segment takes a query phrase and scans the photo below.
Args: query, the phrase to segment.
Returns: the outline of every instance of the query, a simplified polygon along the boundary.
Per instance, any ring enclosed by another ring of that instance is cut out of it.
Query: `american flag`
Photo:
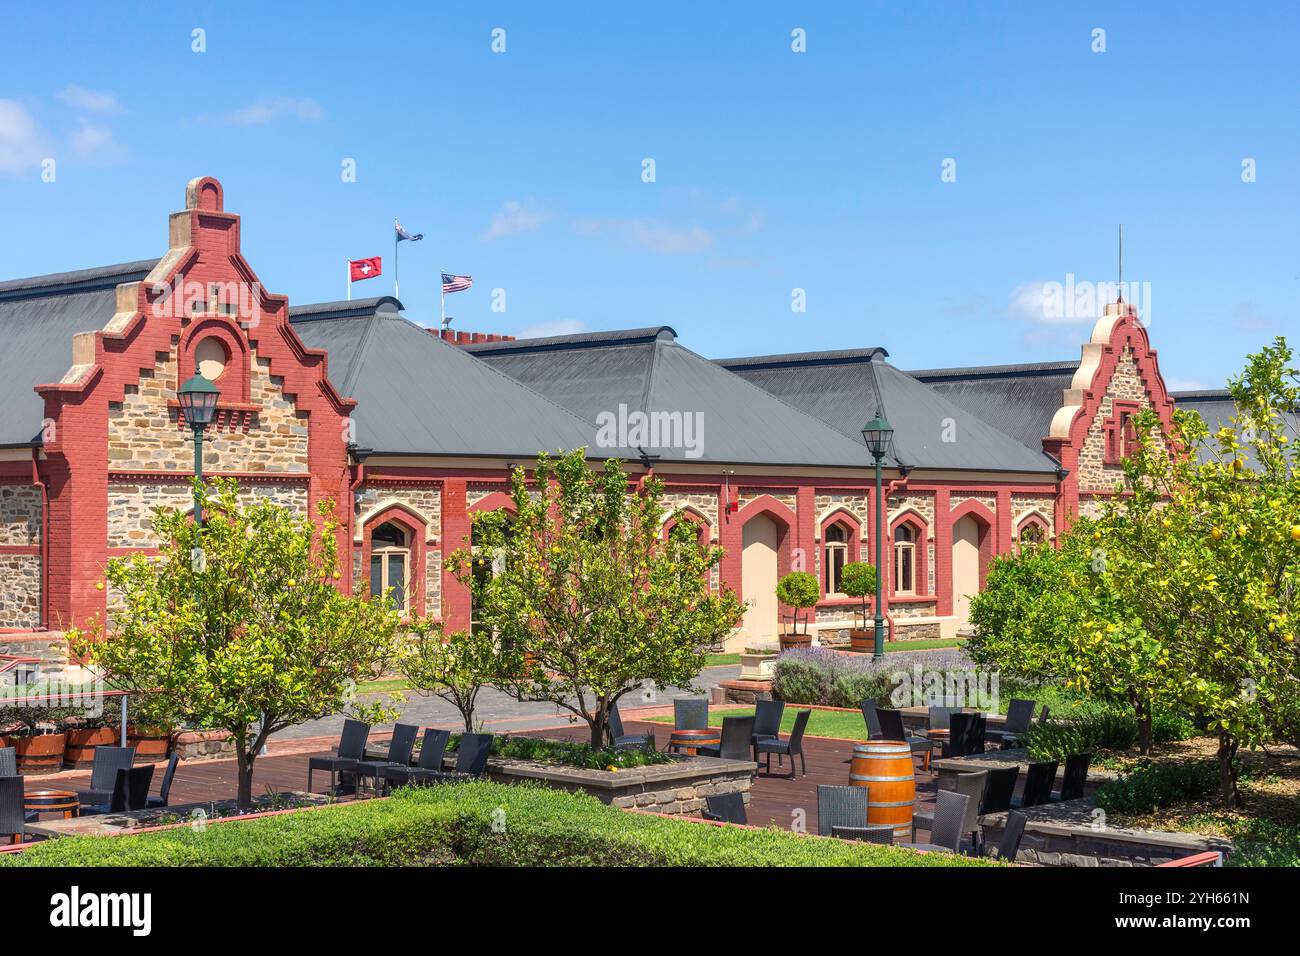
[[[470,289],[472,285],[472,277],[466,276],[450,275],[442,272],[441,277],[443,294],[458,292]]]

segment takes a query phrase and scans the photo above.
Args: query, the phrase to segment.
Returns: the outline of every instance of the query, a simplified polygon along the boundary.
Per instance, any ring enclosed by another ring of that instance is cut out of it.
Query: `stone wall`
[[[40,544],[41,536],[42,502],[39,488],[29,485],[1,485],[0,490],[0,545],[9,546],[34,547]]]
[[[364,519],[367,515],[394,505],[403,506],[426,523],[426,541],[437,540],[437,545],[428,545],[425,553],[424,582],[425,612],[428,616],[441,616],[442,579],[441,570],[444,549],[442,539],[442,489],[440,484],[421,485],[389,484],[367,484],[358,494],[354,506],[354,580],[360,588],[364,586],[361,546],[365,539]],[[418,569],[412,568],[412,575],[418,574]]]
[[[193,494],[189,484],[182,482],[130,482],[116,481],[108,485],[108,548],[147,548],[160,546],[151,528],[154,509],[164,506],[188,511],[192,508]],[[267,500],[303,515],[308,512],[308,493],[305,485],[249,484],[244,482],[241,486],[239,497],[242,504],[247,505],[259,500]]]
[[[41,626],[41,559],[39,554],[11,554],[0,554],[0,628],[19,629],[35,629]]]
[[[109,404],[108,433],[108,463],[112,471],[164,471],[186,473],[193,471],[193,446],[191,433],[178,422],[178,411],[167,404],[175,399],[177,371],[174,349],[172,353],[157,353],[154,370],[142,372],[138,385],[127,385],[123,402]],[[306,473],[308,442],[307,418],[297,414],[294,404],[283,394],[283,381],[269,373],[269,362],[253,356],[249,377],[249,402],[261,408],[250,416],[246,426],[230,430],[214,427],[205,436],[204,454],[205,470],[211,473]]]

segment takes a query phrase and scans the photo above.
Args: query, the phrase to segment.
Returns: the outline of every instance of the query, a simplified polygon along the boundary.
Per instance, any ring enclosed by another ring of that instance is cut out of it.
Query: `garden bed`
[[[780,830],[714,826],[613,809],[586,795],[570,794],[539,786],[511,786],[482,782],[401,790],[392,798],[242,820],[225,821],[201,830],[186,826],[111,839],[67,839],[33,845],[21,852],[0,854],[0,866],[365,866],[369,865],[616,866],[981,866],[991,863],[949,854],[921,854],[902,849],[805,836]]]

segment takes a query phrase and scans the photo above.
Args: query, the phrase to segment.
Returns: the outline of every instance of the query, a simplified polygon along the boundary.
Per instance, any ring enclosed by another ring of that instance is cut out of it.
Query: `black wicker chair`
[[[942,746],[941,754],[943,758],[954,757],[961,757],[984,752],[984,734],[986,727],[986,717],[982,714],[956,712],[950,715],[950,730],[949,741]]]
[[[1016,859],[1027,821],[1027,816],[1022,812],[1012,810],[1007,815],[1004,831],[995,850],[990,849],[987,855],[995,855],[998,859],[1012,862]]]
[[[861,827],[836,825],[832,827],[831,836],[842,839],[886,845],[892,845],[894,840],[894,828],[892,824],[870,824]]]
[[[698,755],[738,760],[751,760],[751,743],[755,718],[750,717],[723,717],[720,746],[702,746],[695,749]]]
[[[24,839],[27,816],[25,810],[24,781],[21,776],[14,774],[0,776],[0,838],[8,836],[9,842],[14,844],[21,843]]]
[[[933,746],[931,739],[908,734],[905,728],[900,709],[874,708],[876,713],[882,736],[876,739],[904,742],[908,743],[913,755],[921,754],[927,766]]]
[[[802,748],[802,741],[806,726],[811,715],[812,710],[801,710],[796,716],[790,737],[786,740],[763,738],[754,743],[754,751],[756,755],[767,754],[766,773],[771,775],[771,755],[791,756],[791,769],[788,777],[793,780],[796,775],[794,758],[798,756],[802,772],[806,774],[806,763]]]
[[[972,834],[972,844],[976,846],[978,839],[980,806],[988,784],[989,774],[986,770],[976,772],[958,773],[953,783],[952,792],[960,793],[970,797],[961,829],[962,834]],[[913,814],[912,831],[914,841],[917,829],[924,829],[932,833],[935,828],[935,812],[920,811]]]
[[[456,782],[479,777],[485,772],[494,737],[494,734],[475,734],[465,733],[460,736],[456,756],[456,765],[454,771],[429,774],[427,782]]]
[[[1053,795],[1052,799],[1060,801],[1078,799],[1084,796],[1086,782],[1092,756],[1092,752],[1083,752],[1067,755],[1065,762],[1061,792]]]
[[[355,770],[359,792],[363,781],[369,779],[375,794],[379,794],[384,777],[382,771],[389,767],[408,767],[419,730],[417,725],[399,723],[394,725],[394,729],[389,742],[389,748],[385,759],[363,759],[358,761]]]
[[[611,707],[608,717],[608,731],[612,747],[617,750],[622,749],[654,749],[655,743],[653,732],[638,734],[630,734],[626,733],[617,704]]]
[[[817,785],[818,834],[822,836],[831,836],[835,827],[866,828],[869,799],[869,788],[860,786]]]
[[[930,841],[926,843],[906,843],[901,845],[915,849],[955,853],[959,852],[968,805],[972,799],[965,794],[946,790],[942,790],[937,793],[933,826],[930,835]]]
[[[82,816],[143,810],[147,808],[151,783],[156,764],[147,763],[136,767],[118,769],[113,789],[108,800],[104,804],[85,806],[79,811]]]
[[[983,801],[980,808],[981,815],[1007,811],[1011,809],[1013,797],[1020,771],[1018,766],[992,768],[988,772],[988,781],[985,787]]]
[[[868,740],[884,739],[881,722],[877,712],[877,705],[875,700],[862,700],[860,705],[868,733]]]
[[[443,760],[450,737],[450,731],[428,728],[425,732],[416,767],[390,765],[381,769],[381,774],[386,786],[402,786],[427,782],[433,777],[442,773]]]
[[[146,803],[147,808],[164,808],[168,806],[170,791],[175,773],[180,759],[179,754],[173,752],[170,757],[161,782],[158,796],[148,796]]]
[[[344,723],[336,756],[314,756],[309,758],[307,790],[311,793],[313,773],[317,770],[328,771],[330,775],[330,793],[337,793],[347,774],[352,774],[355,782],[355,770],[359,762],[363,759],[370,726],[364,722],[349,718]]]
[[[752,741],[755,745],[764,740],[773,740],[778,739],[785,705],[785,701],[767,700],[761,699],[757,701],[754,715],[755,721],[753,730]],[[757,748],[755,747],[754,754],[757,762]]]
[[[90,787],[86,790],[78,791],[78,801],[84,807],[102,807],[110,804],[114,796],[118,771],[122,769],[130,769],[134,764],[135,747],[115,747],[97,746],[94,751]]]
[[[706,806],[701,815],[703,819],[742,825],[747,825],[747,810],[743,795],[738,792],[705,797]]]
[[[1013,801],[1013,808],[1027,808],[1047,803],[1051,800],[1052,789],[1060,761],[1044,761],[1029,764],[1023,791],[1019,802]]]
[[[708,728],[708,716],[709,702],[707,698],[699,697],[674,699],[674,730],[692,730]]]
[[[0,777],[18,776],[17,770],[16,753],[12,747],[0,747]]]
[[[1005,722],[1001,728],[986,730],[986,738],[992,742],[1001,744],[1005,748],[1015,745],[1028,730],[1033,717],[1036,705],[1033,700],[1013,698],[1009,705]]]

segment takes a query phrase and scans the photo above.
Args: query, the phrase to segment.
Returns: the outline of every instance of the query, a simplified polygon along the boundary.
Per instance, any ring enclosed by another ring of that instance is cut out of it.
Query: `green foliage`
[[[798,612],[814,607],[820,598],[820,588],[816,577],[807,572],[795,571],[787,574],[778,581],[775,591],[777,598],[784,604],[794,609],[794,632],[799,633],[800,623],[804,625],[804,633],[806,633],[806,615],[802,615]]]
[[[288,727],[332,714],[349,706],[355,682],[377,676],[393,658],[399,618],[382,596],[369,600],[347,596],[338,590],[336,531],[332,501],[319,504],[323,535],[312,521],[259,497],[244,504],[236,481],[221,478],[196,488],[206,520],[201,535],[187,513],[164,507],[154,512],[153,529],[163,546],[155,557],[111,558],[104,577],[122,598],[109,624],[97,619],[67,634],[73,652],[87,657],[111,685],[132,691],[149,722],[226,729],[233,735],[238,761],[240,806],[249,805],[253,763],[267,737]],[[384,713],[377,705],[359,713],[374,719]],[[191,555],[201,545],[202,562]]]
[[[1147,814],[1159,809],[1203,798],[1214,792],[1219,783],[1217,763],[1213,760],[1190,760],[1158,763],[1144,762],[1120,779],[1103,785],[1096,793],[1097,804],[1108,813],[1135,815]]]
[[[483,628],[446,634],[440,624],[416,627],[402,650],[398,665],[400,672],[406,676],[411,687],[433,695],[453,705],[461,715],[465,730],[472,733],[475,729],[473,718],[478,692],[498,675],[500,660],[496,639],[490,630]]]
[[[693,523],[679,520],[664,536],[665,509],[661,503],[662,483],[651,477],[632,489],[619,461],[608,460],[600,471],[589,469],[581,449],[556,458],[540,454],[531,482],[520,467],[512,475],[513,516],[501,511],[475,514],[472,539],[447,558],[447,566],[474,595],[477,625],[497,636],[501,655],[498,686],[519,700],[550,701],[587,721],[593,747],[603,746],[610,708],[626,693],[648,680],[662,686],[688,687],[704,666],[704,649],[717,643],[741,620],[743,608],[726,587],[715,593],[709,587],[710,570],[721,560],[722,550],[699,541]]]
[[[839,707],[858,707],[863,700],[871,699],[886,706],[895,684],[890,675],[899,669],[897,663],[877,664],[870,658],[855,657],[817,648],[787,651],[778,657],[773,678],[773,695],[786,702]]]
[[[876,568],[870,564],[865,562],[850,562],[842,567],[840,586],[843,593],[850,596],[861,598],[860,612],[864,628],[867,618],[867,597],[872,596],[876,593]]]
[[[1138,737],[1138,725],[1131,713],[1122,712],[1114,707],[1091,709],[1078,715],[1043,724],[1034,722],[1025,737],[1025,744],[1032,760],[1063,760],[1067,755],[1089,751],[1104,751],[1125,752],[1132,748]]]
[[[616,750],[610,747],[596,749],[585,743],[520,736],[498,736],[493,739],[492,755],[595,770],[623,769],[668,763],[674,760],[672,756],[653,749],[632,749]]]
[[[113,838],[70,838],[37,844],[22,853],[0,855],[0,867],[61,866],[385,866],[418,865],[539,866],[725,866],[729,867],[812,866],[976,866],[997,864],[954,854],[920,854],[899,848],[808,837],[782,830],[721,827],[623,811],[604,805],[594,797],[538,787],[479,782],[400,790],[391,799],[373,800],[244,821],[212,823],[202,832],[189,828]]]

